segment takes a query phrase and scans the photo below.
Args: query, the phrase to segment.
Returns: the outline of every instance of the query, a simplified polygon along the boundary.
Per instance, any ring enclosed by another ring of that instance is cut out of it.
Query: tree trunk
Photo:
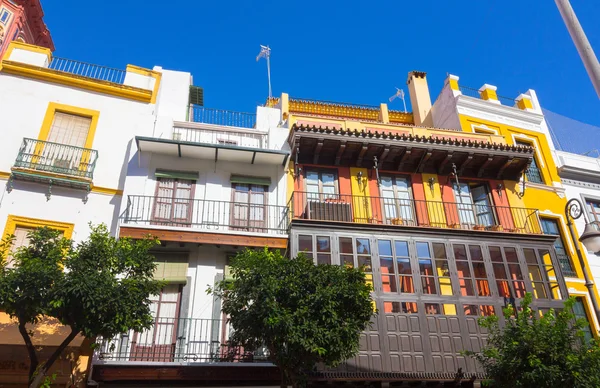
[[[281,379],[280,388],[287,388],[286,379],[286,377],[284,369],[281,367],[280,366]]]
[[[71,333],[66,337],[60,345],[46,362],[45,361],[33,380],[32,381],[30,377],[30,383],[29,388],[38,388],[43,381],[48,371],[59,357],[64,350],[77,335],[79,331],[72,329]]]
[[[39,361],[38,360],[35,348],[25,326],[27,324],[19,319],[19,331],[25,342],[30,362],[29,375],[29,383],[31,383],[35,372],[38,366]]]

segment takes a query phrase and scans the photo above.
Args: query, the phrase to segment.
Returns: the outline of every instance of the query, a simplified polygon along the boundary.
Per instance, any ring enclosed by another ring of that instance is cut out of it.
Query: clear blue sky
[[[444,0],[385,1],[327,0],[281,1],[109,0],[98,3],[76,0],[42,0],[47,22],[56,46],[56,55],[123,69],[129,63],[150,68],[157,64],[167,69],[190,71],[196,84],[205,88],[205,106],[232,110],[253,111],[255,105],[264,103],[267,95],[266,64],[254,62],[261,43],[272,47],[272,80],[274,96],[286,92],[295,97],[369,104],[384,102],[395,92],[394,86],[404,87],[409,70],[427,71],[432,100],[439,93],[447,73],[458,74],[462,85],[478,88],[485,83],[496,85],[500,95],[514,97],[530,88],[535,89],[545,109],[600,126],[600,103],[553,1],[493,0],[450,1]],[[600,56],[600,0],[571,0],[572,4],[596,52]],[[400,110],[400,102],[395,101],[391,106]]]

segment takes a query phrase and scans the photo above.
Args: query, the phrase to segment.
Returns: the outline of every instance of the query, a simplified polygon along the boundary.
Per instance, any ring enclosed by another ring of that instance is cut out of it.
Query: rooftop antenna
[[[403,102],[404,106],[404,113],[406,113],[407,112],[405,99],[405,95],[404,90],[396,87],[396,93],[392,96],[389,98],[389,102],[391,102],[397,98],[401,98]]]
[[[272,96],[271,82],[270,65],[270,60],[271,50],[269,46],[260,45],[260,51],[256,58],[257,63],[261,58],[265,58],[267,63],[268,80],[269,96],[269,100]]]

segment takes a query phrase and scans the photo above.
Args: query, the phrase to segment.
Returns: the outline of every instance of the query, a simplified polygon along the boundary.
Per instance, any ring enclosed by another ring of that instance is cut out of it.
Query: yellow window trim
[[[45,54],[50,62],[52,59],[52,52],[50,49],[43,47],[30,44],[24,42],[16,41],[12,41],[9,45],[5,54],[4,53],[4,58],[10,58],[11,53],[15,49],[19,49],[32,52]]]
[[[25,77],[64,85],[119,97],[132,100],[148,103],[152,101],[153,91],[130,86],[118,84],[111,82],[98,80],[50,69],[12,61],[2,60],[1,65],[1,71],[7,73]]]
[[[74,228],[74,224],[61,222],[38,219],[18,216],[9,215],[6,222],[3,236],[5,238],[15,233],[17,227],[30,228],[37,228],[46,226],[52,229],[63,232],[63,236],[69,240],[72,236]]]
[[[141,75],[155,78],[154,88],[152,92],[152,97],[150,103],[155,104],[156,102],[159,88],[162,77],[162,73],[152,70],[144,68],[134,65],[128,64],[125,71]]]
[[[37,139],[41,141],[47,141],[49,134],[56,112],[69,114],[91,118],[91,123],[86,140],[84,148],[91,149],[92,147],[100,113],[99,111],[51,102],[50,101]]]

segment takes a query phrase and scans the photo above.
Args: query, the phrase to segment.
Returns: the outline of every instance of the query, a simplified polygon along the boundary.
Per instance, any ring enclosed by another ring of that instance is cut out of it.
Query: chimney
[[[425,72],[415,71],[411,71],[408,75],[407,83],[413,112],[415,125],[424,126],[433,126],[431,111],[432,105]]]

